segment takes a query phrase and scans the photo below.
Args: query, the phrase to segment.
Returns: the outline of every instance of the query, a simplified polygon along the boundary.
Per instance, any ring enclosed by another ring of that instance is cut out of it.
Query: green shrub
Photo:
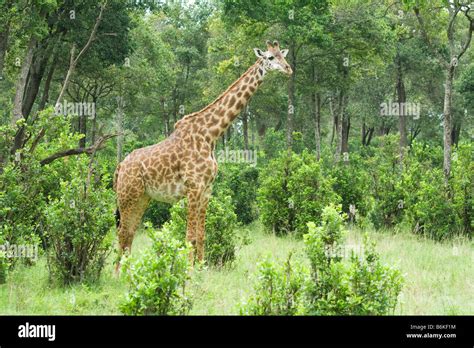
[[[232,263],[235,259],[238,240],[236,233],[237,221],[237,217],[233,210],[233,206],[229,195],[217,194],[210,198],[206,215],[205,232],[205,260],[210,264],[216,266],[222,266],[226,264]],[[187,204],[184,200],[175,204],[171,209],[171,220],[165,224],[172,232],[175,237],[184,240],[186,236]]]
[[[261,141],[261,145],[265,154],[266,160],[270,161],[280,156],[280,153],[286,150],[286,136],[284,131],[277,131],[273,128],[268,128],[266,131],[264,136]]]
[[[341,206],[330,205],[324,208],[322,214],[322,222],[318,228],[313,222],[308,223],[308,233],[303,236],[306,248],[306,255],[309,260],[310,268],[306,268],[299,263],[292,267],[289,257],[284,266],[276,265],[266,260],[260,264],[258,272],[258,280],[254,288],[255,293],[241,307],[241,314],[260,315],[293,315],[297,314],[318,315],[379,315],[392,313],[396,306],[403,280],[398,270],[385,266],[379,261],[379,257],[366,235],[364,241],[364,253],[360,258],[353,250],[349,259],[345,259],[341,253],[344,249],[343,241],[345,233]]]
[[[41,236],[41,224],[43,220],[43,215],[42,211],[46,204],[46,200],[44,196],[41,179],[43,174],[41,169],[36,161],[28,159],[24,159],[21,166],[17,166],[13,163],[10,163],[3,168],[3,173],[0,174],[0,235],[6,243],[19,245],[30,244]]]
[[[349,263],[345,262],[340,251],[345,249],[342,243],[344,238],[343,215],[339,214],[341,207],[329,206],[324,209],[321,227],[316,227],[314,223],[308,223],[308,232],[305,237],[306,252],[311,264],[311,281],[307,287],[306,314],[327,315],[373,315],[388,314],[394,310],[396,305],[398,296],[401,290],[402,279],[399,272],[380,263],[378,255],[366,235],[364,240],[363,257],[352,251]]]
[[[314,221],[318,224],[321,220],[321,215],[325,206],[331,204],[338,204],[342,198],[334,192],[333,187],[334,181],[332,177],[326,176],[322,173],[321,165],[308,155],[304,161],[305,163],[301,166],[291,175],[288,186],[291,195],[290,199],[295,215],[295,224],[294,228],[296,232],[302,235],[307,229],[306,225],[307,221]],[[307,159],[309,156],[310,160]]]
[[[314,155],[305,152],[301,155],[282,153],[280,157],[270,162],[263,172],[262,177],[262,183],[258,191],[258,201],[262,222],[266,227],[271,229],[277,234],[285,234],[295,232],[302,234],[306,227],[306,221],[319,221],[323,207],[330,203],[339,203],[340,197],[332,190],[333,178],[323,175],[320,163],[316,162]]]
[[[461,222],[459,217],[456,213],[455,208],[444,185],[444,175],[442,169],[434,169],[424,173],[424,177],[419,183],[418,189],[415,193],[415,202],[408,212],[408,219],[411,223],[412,228],[415,233],[422,233],[433,239],[438,240],[447,238],[453,234],[457,234],[461,232]]]
[[[246,164],[239,164],[225,163],[227,164],[220,165],[218,175],[214,184],[214,192],[222,192],[230,194],[233,206],[239,222],[244,224],[248,224],[255,220],[258,216],[256,200],[258,184],[258,179],[259,173],[257,167]]]
[[[404,216],[405,196],[405,191],[402,182],[402,167],[400,163],[398,143],[398,136],[392,135],[388,135],[380,138],[382,143],[380,147],[375,150],[375,154],[366,161],[367,168],[371,168],[368,172],[371,178],[370,183],[371,191],[374,201],[372,208],[369,215],[375,227],[377,228],[394,226],[402,221]]]
[[[287,153],[282,153],[279,157],[271,161],[262,172],[261,177],[261,184],[258,190],[257,200],[261,219],[264,225],[278,235],[291,233],[295,228],[295,217],[294,204],[291,200],[291,194],[288,185],[292,173],[303,164],[302,158],[295,154],[287,155]]]
[[[49,243],[48,264],[51,276],[58,279],[65,284],[78,281],[98,279],[106,258],[111,249],[113,235],[110,230],[114,225],[114,217],[113,213],[115,206],[112,190],[106,188],[107,177],[103,177],[103,183],[90,186],[86,196],[85,189],[86,172],[87,164],[86,159],[79,158],[76,162],[78,167],[77,177],[67,182],[61,181],[59,190],[60,197],[52,201],[45,209],[45,235]]]
[[[170,211],[171,205],[168,203],[161,202],[154,200],[152,200],[144,216],[144,221],[150,221],[155,228],[159,228],[163,226],[163,224],[169,220],[171,216]]]
[[[369,185],[370,178],[365,165],[364,160],[361,156],[355,153],[350,153],[350,160],[346,162],[341,161],[337,163],[331,163],[325,172],[333,178],[333,190],[341,197],[342,211],[348,215],[350,212],[350,206],[353,205],[360,216],[365,217],[370,210],[371,204],[370,186]]]
[[[454,150],[452,165],[452,177],[450,183],[452,185],[453,193],[453,206],[459,218],[460,228],[465,235],[472,236],[474,229],[474,149],[474,145],[471,143],[462,143]]]
[[[291,253],[283,265],[278,265],[271,261],[268,257],[258,264],[258,281],[255,285],[254,290],[254,294],[244,303],[240,305],[240,315],[294,315],[298,313],[298,309],[301,305],[301,301],[303,294],[303,287],[307,271],[300,263],[291,264]]]
[[[0,250],[0,284],[4,284],[6,282],[10,265],[9,260],[6,256],[6,252],[2,250]],[[4,245],[1,238],[0,239],[0,245]]]
[[[183,239],[177,239],[165,225],[160,232],[148,226],[147,232],[152,242],[151,247],[144,252],[137,261],[134,261],[133,256],[126,259],[123,266],[130,289],[120,307],[121,312],[128,315],[183,315],[188,314],[192,306],[192,302],[186,290],[186,283],[189,278],[188,271],[189,267],[188,256],[190,249]]]

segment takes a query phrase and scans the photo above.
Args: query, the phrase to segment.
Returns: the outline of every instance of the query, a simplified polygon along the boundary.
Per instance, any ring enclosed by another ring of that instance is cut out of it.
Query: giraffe
[[[258,60],[214,101],[199,111],[186,115],[175,123],[174,131],[164,140],[157,144],[134,150],[117,166],[114,176],[114,189],[117,195],[118,208],[116,214],[119,244],[119,257],[126,251],[130,252],[136,230],[151,199],[169,203],[173,203],[184,197],[188,198],[187,224],[186,239],[193,245],[189,256],[192,264],[197,260],[202,261],[204,256],[205,222],[206,211],[212,188],[212,184],[217,174],[217,163],[214,153],[216,142],[238,115],[262,82],[267,71],[276,70],[291,76],[293,70],[286,61],[287,49],[280,50],[279,43],[267,41],[267,50],[253,49]],[[117,274],[120,267],[120,261],[116,265]]]

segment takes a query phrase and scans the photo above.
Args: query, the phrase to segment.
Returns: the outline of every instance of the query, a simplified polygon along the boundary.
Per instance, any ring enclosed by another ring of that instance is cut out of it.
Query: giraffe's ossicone
[[[271,70],[277,70],[289,75],[293,72],[285,58],[289,50],[280,50],[277,40],[271,43],[267,40],[267,51],[253,49],[259,60],[250,68],[213,102],[201,110],[185,116],[175,124],[175,128],[171,135],[158,144],[134,150],[117,166],[114,177],[114,186],[117,196],[117,220],[120,255],[126,250],[131,251],[132,242],[143,215],[151,199],[172,203],[184,197],[188,197],[187,228],[187,240],[194,246],[190,256],[192,263],[196,254],[198,260],[202,262],[204,255],[205,219],[207,206],[212,189],[212,184],[217,174],[217,163],[214,152],[216,142],[238,115],[262,82],[266,73]],[[117,262],[117,272],[121,262]]]

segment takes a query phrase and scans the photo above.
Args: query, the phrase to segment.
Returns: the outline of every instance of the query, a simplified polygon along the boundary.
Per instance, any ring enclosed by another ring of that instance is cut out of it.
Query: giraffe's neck
[[[210,140],[210,142],[214,142],[225,132],[241,111],[262,82],[266,72],[263,60],[261,58],[244,73],[223,93],[212,103],[201,110],[197,112],[185,117],[176,124],[175,129],[187,123],[192,123],[201,125],[205,125],[206,138]]]

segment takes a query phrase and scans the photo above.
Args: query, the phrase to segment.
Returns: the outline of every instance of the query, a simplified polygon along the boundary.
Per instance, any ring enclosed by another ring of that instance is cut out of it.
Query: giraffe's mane
[[[224,98],[225,95],[236,85],[242,81],[255,67],[261,63],[262,59],[263,58],[258,58],[256,62],[252,65],[236,80],[223,92],[211,103],[206,106],[200,110],[187,115],[186,115],[175,123],[174,128],[177,129],[183,122],[184,121],[189,119],[205,111]]]

